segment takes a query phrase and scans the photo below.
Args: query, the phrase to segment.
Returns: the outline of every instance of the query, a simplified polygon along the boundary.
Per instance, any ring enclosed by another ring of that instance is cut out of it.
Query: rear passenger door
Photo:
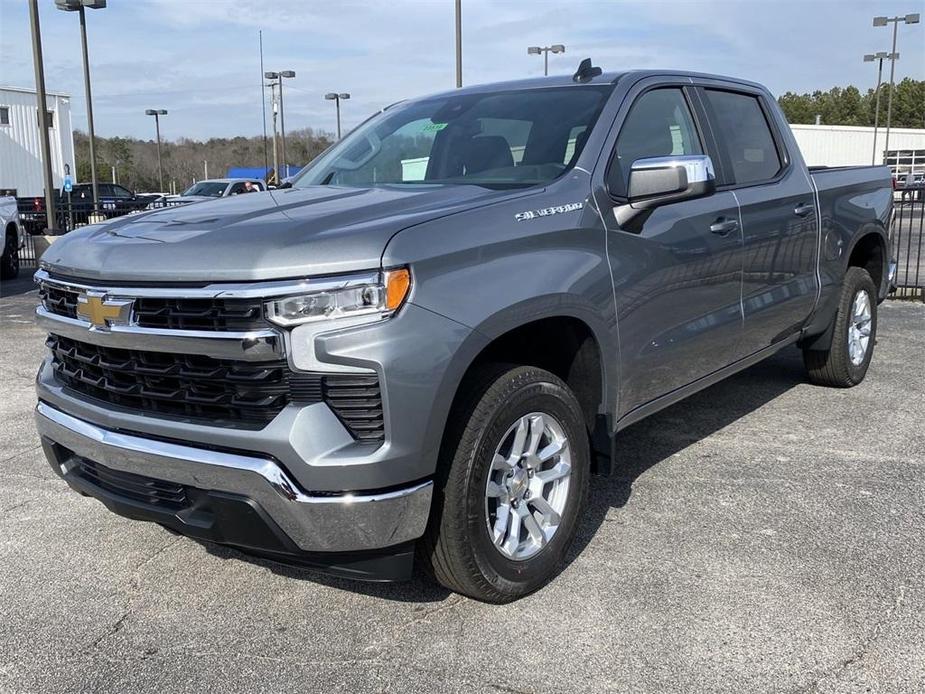
[[[813,189],[805,168],[791,161],[776,120],[764,92],[737,86],[732,88],[705,86],[700,90],[703,104],[711,122],[724,163],[723,170],[727,178],[718,189],[732,191],[741,210],[744,243],[743,296],[744,329],[737,356],[745,357],[798,332],[812,310],[816,295],[817,222]]]

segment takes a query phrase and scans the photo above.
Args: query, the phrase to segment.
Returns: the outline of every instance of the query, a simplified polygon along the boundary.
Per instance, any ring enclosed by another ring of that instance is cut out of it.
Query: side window
[[[720,133],[719,137],[724,141],[730,157],[736,184],[753,183],[771,179],[780,171],[782,164],[769,126],[757,97],[745,94],[709,89],[704,91],[715,116]]]
[[[0,126],[10,126],[10,112],[9,107],[5,106],[0,106]]]
[[[245,184],[242,182],[238,182],[233,184],[227,194],[230,195],[235,195],[240,194],[245,192]]]
[[[646,92],[636,100],[622,126],[616,142],[616,157],[613,165],[618,166],[622,179],[622,190],[626,189],[632,164],[636,160],[662,156],[703,154],[703,149],[693,119],[682,90],[678,88],[665,88]],[[612,171],[610,181],[614,180]]]
[[[121,186],[117,185],[112,185],[112,193],[113,197],[120,198],[130,198],[132,194],[128,190]]]

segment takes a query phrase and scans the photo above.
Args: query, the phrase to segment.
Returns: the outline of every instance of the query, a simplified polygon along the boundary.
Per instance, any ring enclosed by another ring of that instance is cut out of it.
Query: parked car
[[[24,237],[20,225],[16,198],[11,196],[0,197],[0,229],[3,229],[3,238],[2,255],[0,255],[0,278],[5,280],[14,279],[19,276],[20,262],[20,252],[24,244]]]
[[[63,190],[55,191],[56,222],[59,229],[69,229],[88,224],[94,211],[92,183],[79,183],[73,185],[70,192]],[[157,196],[137,193],[121,185],[109,183],[98,183],[99,213],[104,218],[109,219],[145,209]],[[44,197],[19,198],[18,203],[21,217],[29,232],[33,234],[43,233],[47,227],[46,202]]]
[[[253,192],[262,192],[267,190],[266,183],[259,179],[233,178],[211,179],[199,181],[191,186],[180,195],[169,195],[157,200],[151,207],[151,210],[158,206],[184,204],[203,201]]]
[[[139,194],[120,185],[109,183],[98,183],[99,206],[101,214],[108,218],[119,216],[143,209],[153,200],[150,196]],[[59,198],[63,207],[67,214],[73,214],[77,224],[87,223],[89,215],[94,211],[92,183],[82,183],[74,185],[71,192],[60,191]]]
[[[504,603],[539,589],[556,574],[576,533],[593,473],[604,474],[625,464],[614,445],[624,428],[791,345],[800,346],[811,383],[848,388],[864,380],[877,340],[877,307],[889,286],[890,173],[886,166],[808,170],[782,113],[769,91],[752,82],[698,73],[646,71],[603,74],[586,61],[573,78],[553,77],[466,88],[396,104],[368,120],[303,170],[289,189],[133,215],[75,232],[51,245],[36,276],[42,291],[37,321],[48,331],[48,356],[37,377],[37,425],[50,465],[71,487],[127,517],[160,523],[182,534],[356,578],[407,579],[415,556],[448,588],[481,600]]]

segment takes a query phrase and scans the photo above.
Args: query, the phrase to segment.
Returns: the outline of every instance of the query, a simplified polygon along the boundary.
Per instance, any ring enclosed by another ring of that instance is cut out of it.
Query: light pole
[[[46,228],[54,233],[57,226],[49,139],[48,134],[48,123],[47,100],[45,86],[39,12],[36,0],[30,0],[29,6],[36,88],[38,117],[45,193]]]
[[[878,61],[878,75],[877,84],[875,92],[875,119],[873,139],[872,165],[876,164],[877,139],[879,122],[880,94],[880,89],[882,81],[882,76],[883,60],[887,59],[895,61],[899,58],[899,53],[893,53],[879,52],[875,54],[868,54],[864,55],[864,61],[869,62]]]
[[[89,148],[93,202],[95,212],[99,214],[99,197],[95,153],[95,137],[89,67],[85,9],[104,9],[107,5],[107,0],[54,0],[58,10],[79,12],[85,88],[89,137]]]
[[[159,186],[159,192],[164,193],[161,154],[161,140],[159,128],[159,117],[162,115],[167,115],[167,110],[161,109],[146,109],[145,114],[155,117],[156,131],[157,155]]]
[[[536,55],[543,54],[544,58],[544,76],[548,76],[548,54],[551,52],[556,54],[565,52],[565,46],[561,44],[556,44],[546,47],[532,46],[527,48],[528,55]]]
[[[892,48],[891,52],[895,57],[896,53],[897,33],[898,24],[902,22],[906,24],[918,24],[921,16],[917,13],[913,13],[902,16],[889,17],[883,16],[874,17],[872,26],[877,27],[886,26],[891,22],[893,25]],[[889,139],[891,124],[892,105],[894,88],[895,59],[891,60],[890,81],[890,91],[888,97],[888,106],[884,152],[884,164],[888,156],[889,148]]]
[[[264,73],[265,78],[271,80],[276,80],[279,92],[280,145],[280,158],[287,177],[288,175],[288,164],[286,160],[285,133],[284,118],[283,95],[283,78],[294,78],[297,74],[291,70],[275,72],[269,71]],[[277,168],[277,181],[279,186],[282,182],[282,178]]]
[[[337,139],[341,140],[341,128],[340,105],[340,101],[350,99],[350,93],[332,93],[334,92],[325,94],[325,100],[334,100],[336,107],[337,135]]]
[[[456,69],[456,88],[462,88],[462,32],[461,15],[462,13],[461,0],[456,0],[455,5],[455,47]]]
[[[278,131],[277,127],[278,107],[276,93],[277,82],[273,81],[264,85],[271,89],[272,119],[273,151],[273,174],[277,187],[280,183],[279,159],[278,144]]]

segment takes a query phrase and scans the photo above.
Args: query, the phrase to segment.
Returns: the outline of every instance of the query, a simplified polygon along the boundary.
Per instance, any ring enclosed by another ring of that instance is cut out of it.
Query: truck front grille
[[[325,402],[356,440],[365,443],[382,443],[384,436],[383,407],[378,375],[297,373],[290,370],[285,359],[266,362],[223,360],[203,356],[103,347],[52,334],[47,340],[56,379],[73,393],[135,413],[176,418],[208,425],[243,428],[263,428],[289,403],[308,404]]]
[[[269,327],[263,316],[263,302],[259,299],[180,298],[139,297],[134,300],[133,321],[140,327],[164,329],[216,331],[246,331],[264,329]],[[43,282],[40,287],[40,297],[45,308],[51,313],[70,318],[78,318],[76,311],[79,292],[66,286]]]
[[[221,360],[203,356],[109,348],[73,340],[62,336],[50,335],[46,343],[53,355],[52,363],[57,379],[67,387],[79,393],[114,405],[143,413],[204,420],[213,425],[226,426],[230,425],[260,427],[272,420],[290,400],[290,373],[285,360],[258,362]]]
[[[40,297],[43,304],[48,311],[57,315],[64,316],[69,318],[76,319],[77,315],[76,310],[78,293],[63,287],[49,284],[41,283],[39,291]]]
[[[263,305],[259,299],[169,298],[145,298],[136,299],[134,309],[135,319],[139,327],[188,330],[227,331],[241,331],[254,330],[268,327],[263,318]]]

